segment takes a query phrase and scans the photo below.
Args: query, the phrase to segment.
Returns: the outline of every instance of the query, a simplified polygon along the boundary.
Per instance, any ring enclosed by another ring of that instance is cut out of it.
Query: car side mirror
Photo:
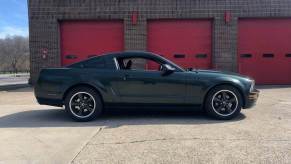
[[[166,76],[175,72],[175,68],[170,65],[166,64],[163,64],[162,67],[162,75],[165,76]]]

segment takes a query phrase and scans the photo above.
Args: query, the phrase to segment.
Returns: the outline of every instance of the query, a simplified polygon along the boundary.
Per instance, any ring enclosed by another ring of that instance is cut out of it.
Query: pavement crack
[[[234,141],[265,141],[270,142],[268,141],[282,142],[286,142],[291,141],[291,140],[285,139],[247,139],[241,138],[237,139],[233,139],[215,138],[203,138],[196,137],[192,138],[163,138],[157,139],[139,140],[127,142],[117,142],[107,143],[103,143],[89,144],[92,145],[111,145],[128,144],[140,143],[149,142],[166,141],[179,141],[196,140],[215,141],[223,140]]]
[[[99,128],[92,136],[93,137],[91,137],[87,140],[85,144],[84,143],[80,150],[74,157],[71,161],[70,163],[73,163],[74,161],[77,157],[84,149],[89,143],[91,140],[92,139],[98,135],[103,129],[103,127]]]
[[[40,143],[47,147],[50,147],[47,143],[43,141],[39,138],[35,136],[32,137],[35,139]]]

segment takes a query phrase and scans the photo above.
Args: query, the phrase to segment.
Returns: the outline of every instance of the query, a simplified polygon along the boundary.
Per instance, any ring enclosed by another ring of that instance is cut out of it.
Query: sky
[[[0,38],[4,38],[7,36],[21,35],[22,36],[28,36],[28,17],[27,0],[0,0]]]

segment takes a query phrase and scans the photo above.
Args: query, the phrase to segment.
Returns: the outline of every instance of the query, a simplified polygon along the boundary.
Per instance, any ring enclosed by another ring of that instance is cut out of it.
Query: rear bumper
[[[40,105],[44,105],[55,106],[59,107],[63,106],[63,104],[62,100],[56,99],[52,99],[42,98],[36,97],[37,101]]]
[[[63,106],[63,102],[61,98],[60,99],[60,94],[53,93],[46,91],[45,91],[42,89],[41,89],[36,85],[34,89],[34,93],[37,101],[40,105],[47,105],[60,107]]]
[[[256,103],[259,96],[259,90],[255,89],[253,90],[255,91],[250,92],[246,98],[244,109],[245,107],[245,109],[253,107]]]

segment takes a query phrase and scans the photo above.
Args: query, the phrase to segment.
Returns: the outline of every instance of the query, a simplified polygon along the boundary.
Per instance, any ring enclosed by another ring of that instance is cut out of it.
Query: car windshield
[[[182,67],[171,61],[161,56],[156,54],[158,56],[168,63],[173,66],[177,69],[181,70],[182,71],[186,71],[186,70],[182,68]]]

